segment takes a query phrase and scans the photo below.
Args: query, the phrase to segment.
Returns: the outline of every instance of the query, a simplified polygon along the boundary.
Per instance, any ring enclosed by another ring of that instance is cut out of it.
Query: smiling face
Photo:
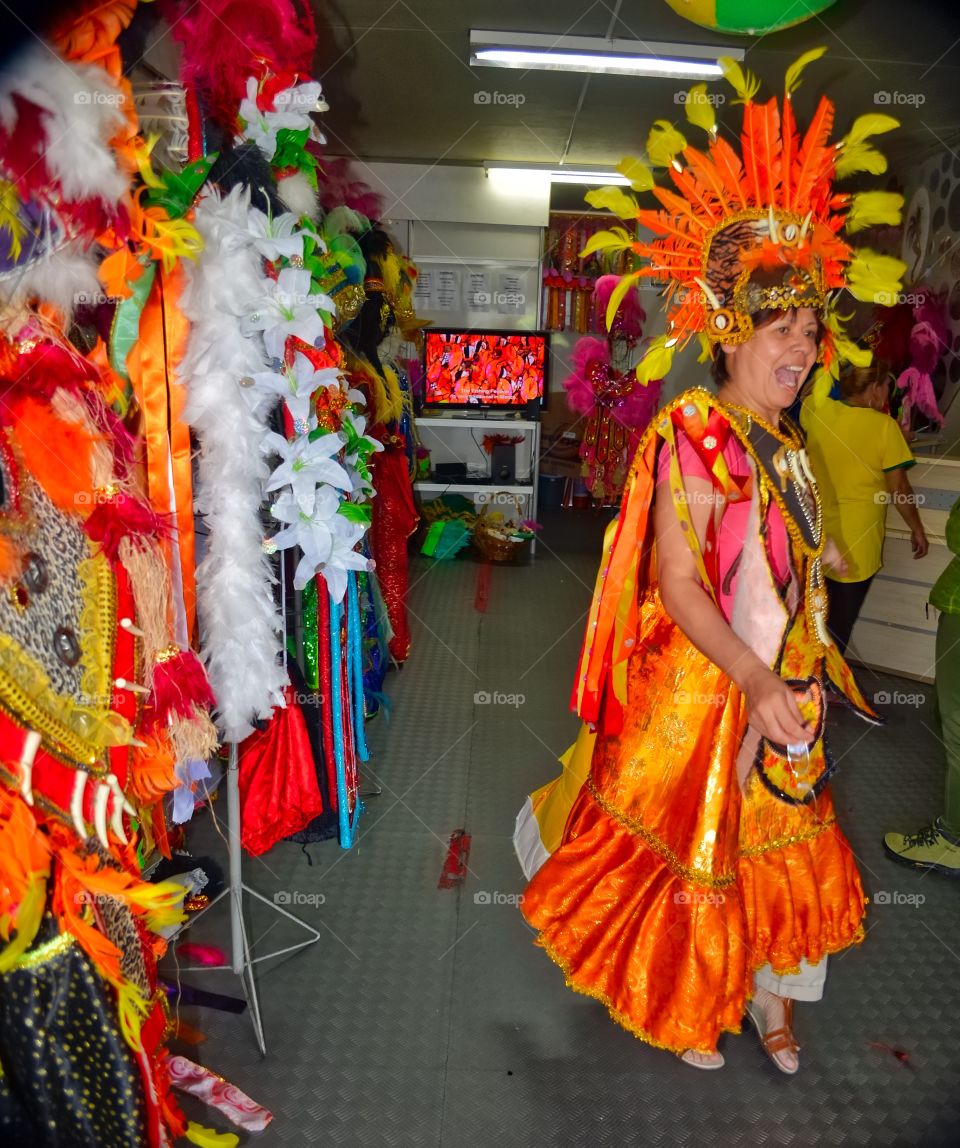
[[[750,408],[775,422],[779,412],[792,404],[816,360],[820,327],[816,312],[811,308],[797,308],[775,313],[772,319],[757,329],[747,342],[734,346],[722,345],[722,352],[726,357],[727,379],[722,388],[724,396]]]

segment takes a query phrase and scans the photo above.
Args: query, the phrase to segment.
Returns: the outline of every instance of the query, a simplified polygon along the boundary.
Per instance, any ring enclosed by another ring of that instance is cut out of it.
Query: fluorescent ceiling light
[[[619,172],[605,172],[557,169],[550,172],[550,183],[560,183],[604,186],[614,184],[628,186],[631,181]]]
[[[651,57],[629,57],[594,54],[544,52],[506,49],[484,49],[471,58],[471,64],[516,68],[637,75],[697,79],[720,78],[723,69],[717,64]]]
[[[546,165],[514,165],[489,162],[484,165],[487,176],[501,186],[508,188],[511,183],[522,183],[529,186],[535,182],[576,184],[588,186],[629,185],[629,179],[617,171],[581,168],[557,168]]]
[[[739,61],[744,58],[744,49],[677,43],[648,42],[631,40],[470,30],[470,65],[524,69],[539,69],[696,79],[715,79],[723,75],[717,59],[721,53]]]

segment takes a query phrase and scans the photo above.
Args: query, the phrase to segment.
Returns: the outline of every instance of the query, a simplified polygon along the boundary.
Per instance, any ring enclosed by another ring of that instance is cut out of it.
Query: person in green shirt
[[[931,590],[929,601],[940,612],[936,639],[935,690],[947,760],[944,811],[932,824],[911,835],[891,831],[884,836],[884,849],[893,859],[916,868],[929,869],[953,876],[960,876],[960,556],[960,498],[950,512],[945,531],[946,544],[954,556]]]
[[[922,558],[928,551],[928,542],[917,509],[917,500],[905,471],[916,462],[898,424],[886,411],[889,398],[889,376],[879,364],[850,370],[841,380],[842,401],[831,397],[832,379],[822,371],[801,406],[800,421],[806,435],[807,450],[823,503],[823,531],[835,540],[847,567],[844,571],[834,568],[827,577],[830,634],[843,655],[872,580],[881,566],[887,507],[891,500],[910,530],[914,558]]]

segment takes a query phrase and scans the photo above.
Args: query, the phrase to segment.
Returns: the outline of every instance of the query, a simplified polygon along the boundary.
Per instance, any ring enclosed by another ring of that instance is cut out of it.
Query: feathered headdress
[[[640,338],[647,316],[640,303],[639,296],[636,290],[630,290],[620,296],[621,301],[610,327],[611,333],[633,342]],[[611,294],[615,291],[620,280],[619,276],[610,274],[599,277],[594,284],[593,293],[596,306],[601,313],[606,313]]]
[[[270,92],[258,92],[258,98],[269,99],[273,92],[287,88],[298,76],[305,77],[310,73],[317,37],[311,6],[303,0],[207,0],[202,4],[189,4],[179,0],[162,0],[161,9],[182,52],[181,79],[186,87],[195,88],[203,94],[209,111],[225,130],[232,131],[235,127],[238,106],[245,96],[249,77],[269,77]]]
[[[871,137],[899,126],[894,118],[877,112],[858,117],[844,138],[831,144],[835,105],[824,95],[802,136],[795,118],[792,99],[804,68],[823,54],[824,47],[806,52],[787,70],[782,105],[774,97],[763,105],[753,102],[760,82],[731,59],[719,60],[744,109],[740,152],[719,134],[705,83],[692,88],[685,103],[688,120],[708,133],[708,150],[696,150],[668,120],[657,121],[649,133],[646,151],[651,166],[665,168],[676,190],[656,185],[649,166],[631,157],[618,166],[636,192],[651,192],[661,209],[642,209],[634,197],[614,186],[587,193],[587,202],[647,227],[656,238],[644,241],[622,227],[593,235],[583,254],[599,251],[629,251],[640,265],[621,279],[607,306],[608,327],[625,292],[642,276],[664,281],[668,310],[667,333],[654,340],[636,371],[641,382],[663,377],[670,370],[674,353],[696,335],[708,352],[714,344],[744,343],[753,333],[752,315],[761,310],[811,306],[821,313],[826,329],[822,353],[825,363],[835,373],[837,360],[863,355],[845,335],[831,293],[843,287],[860,301],[894,300],[906,267],[900,260],[865,249],[854,250],[841,235],[879,224],[899,223],[903,197],[889,192],[837,193],[832,182],[863,171],[878,175],[886,169],[886,159],[869,143]]]

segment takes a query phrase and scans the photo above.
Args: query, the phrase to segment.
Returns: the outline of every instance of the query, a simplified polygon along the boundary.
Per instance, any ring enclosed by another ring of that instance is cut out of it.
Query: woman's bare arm
[[[911,540],[914,559],[924,557],[928,552],[929,544],[919,514],[917,506],[918,500],[908,479],[905,468],[898,467],[884,473],[887,489],[893,499],[895,508],[911,531]]]

